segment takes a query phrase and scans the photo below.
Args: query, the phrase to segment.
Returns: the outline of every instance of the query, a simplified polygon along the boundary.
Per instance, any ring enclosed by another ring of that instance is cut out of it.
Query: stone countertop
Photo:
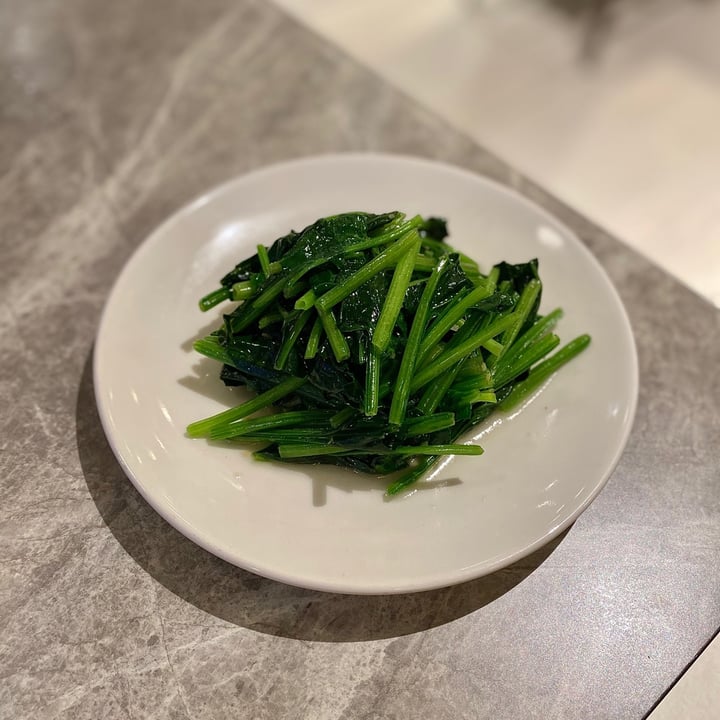
[[[0,11],[0,218],[0,390],[2,429],[0,444],[0,716],[11,718],[367,718],[642,718],[720,625],[720,473],[716,456],[720,431],[720,315],[709,304],[280,12],[261,0],[122,2],[9,0]],[[131,253],[163,218],[209,187],[258,166],[293,157],[340,150],[376,150],[428,156],[468,167],[517,188],[572,226],[608,271],[630,314],[639,351],[641,386],[635,428],[619,465],[599,498],[560,539],[502,572],[453,588],[405,596],[357,597],[301,590],[252,575],[206,553],[167,525],[136,493],[109,450],[95,411],[91,367],[93,338],[110,285]]]

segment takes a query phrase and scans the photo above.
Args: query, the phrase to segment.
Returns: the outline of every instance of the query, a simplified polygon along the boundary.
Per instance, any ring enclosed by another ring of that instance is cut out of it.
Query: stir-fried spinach
[[[240,263],[221,279],[221,287],[200,300],[202,311],[226,300],[239,302],[216,331],[195,343],[195,350],[222,363],[221,378],[227,385],[246,386],[257,395],[242,405],[189,425],[188,435],[265,444],[256,459],[289,462],[331,463],[367,473],[395,475],[386,492],[393,494],[417,480],[444,454],[482,454],[480,446],[457,441],[496,409],[514,407],[587,346],[591,338],[583,334],[547,358],[560,342],[552,331],[562,314],[560,308],[543,317],[538,314],[542,290],[537,260],[515,265],[501,262],[484,275],[473,260],[447,245],[445,220],[406,216],[399,212],[377,214],[354,212],[323,218],[299,232],[291,232]],[[275,414],[252,417],[271,406]]]

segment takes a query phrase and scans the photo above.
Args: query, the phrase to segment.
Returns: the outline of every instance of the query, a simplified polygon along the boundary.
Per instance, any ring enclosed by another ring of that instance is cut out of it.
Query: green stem
[[[343,249],[342,254],[345,255],[352,253],[369,249],[393,242],[407,233],[418,228],[423,224],[423,220],[421,216],[417,215],[409,220],[390,229],[386,232],[380,235],[374,236],[364,241],[350,245]]]
[[[416,240],[401,257],[396,267],[375,328],[372,337],[372,345],[380,353],[384,352],[388,346],[399,314],[401,310],[412,274],[414,269],[415,257],[420,238],[416,235]]]
[[[453,248],[444,242],[427,237],[423,237],[421,241],[421,247],[428,250],[436,257],[440,257],[455,252]]]
[[[391,425],[401,425],[405,417],[412,379],[422,336],[425,330],[431,302],[441,275],[444,271],[447,264],[447,256],[443,256],[436,265],[423,291],[411,328],[406,345],[404,349],[389,413],[389,421]]]
[[[345,361],[350,357],[350,350],[346,340],[338,328],[332,311],[325,311],[318,308],[318,314],[332,350],[338,363]]]
[[[317,316],[311,329],[304,355],[304,359],[314,359],[317,354],[319,347],[320,339],[323,331],[323,327],[321,317]]]
[[[411,230],[349,277],[317,299],[316,306],[320,310],[329,311],[332,307],[343,300],[362,285],[380,272],[395,264],[398,258],[404,254],[410,246],[415,244],[417,236],[417,230]]]
[[[268,252],[264,245],[258,243],[257,248],[257,255],[260,263],[261,269],[265,277],[269,277],[271,273],[270,272],[270,261],[269,257]]]
[[[474,456],[481,455],[484,451],[480,445],[448,444],[409,446],[399,446],[394,448],[362,447],[351,447],[326,443],[314,445],[288,444],[278,446],[278,452],[281,458],[285,459],[331,455],[363,455],[367,454],[376,455],[421,456],[432,455],[470,455]]]
[[[347,448],[340,445],[326,443],[324,444],[282,444],[278,445],[278,453],[282,459],[289,459],[309,457],[338,454],[347,452]]]
[[[254,277],[247,280],[235,283],[232,287],[232,299],[235,301],[244,301],[254,297],[262,281]]]
[[[307,283],[304,281],[302,281],[292,286],[287,283],[283,289],[283,296],[288,299],[294,298],[301,295],[305,292],[307,288]]]
[[[210,439],[216,440],[233,438],[245,435],[251,435],[259,431],[264,431],[287,426],[308,426],[327,425],[333,413],[326,411],[310,411],[304,410],[278,413],[255,419],[244,419],[217,427],[211,430],[209,434]]]
[[[259,318],[258,323],[258,328],[263,329],[277,322],[283,321],[283,315],[279,312],[271,312]]]
[[[193,342],[193,349],[200,354],[223,363],[232,365],[232,360],[229,353],[225,347],[220,344],[216,336],[211,335]]]
[[[515,342],[511,347],[506,350],[503,357],[503,362],[511,363],[520,355],[527,351],[530,346],[549,332],[553,330],[563,315],[563,311],[559,307],[547,315],[537,321],[521,336]]]
[[[319,427],[315,428],[309,427],[298,428],[288,427],[273,427],[275,428],[257,429],[249,433],[225,439],[229,443],[233,443],[268,442],[272,443],[317,444],[326,439],[328,432],[327,427]]]
[[[415,377],[411,384],[411,391],[415,391],[466,357],[488,340],[496,336],[510,325],[514,318],[512,312],[498,319],[488,327],[483,329],[455,347],[447,349],[435,360],[430,364],[424,367]]]
[[[436,259],[422,254],[416,254],[414,260],[414,270],[423,270],[432,271],[436,267],[437,261]]]
[[[468,309],[494,293],[495,285],[489,282],[473,289],[469,293],[450,304],[430,327],[420,346],[419,354],[421,362],[429,352],[444,336],[466,313]]]
[[[252,306],[255,309],[262,309],[274,301],[283,290],[287,282],[287,278],[281,277],[273,281],[270,285],[266,287],[260,295],[253,301]]]
[[[414,437],[431,433],[454,426],[455,420],[455,415],[451,412],[445,412],[432,415],[406,419],[403,428],[404,433],[406,437]]]
[[[501,355],[506,346],[497,341],[493,339],[491,339],[483,343],[483,347],[491,353],[492,355],[497,356]]]
[[[414,467],[403,473],[403,475],[390,484],[386,490],[386,495],[391,496],[397,494],[402,490],[413,484],[421,477],[435,464],[439,461],[441,456],[429,456],[421,459],[419,463]]]
[[[364,403],[363,411],[365,416],[371,417],[377,414],[379,407],[380,367],[380,353],[375,347],[371,345],[367,354]]]
[[[187,433],[192,437],[201,437],[207,435],[214,428],[219,427],[246,417],[272,404],[295,391],[307,381],[303,378],[289,377],[273,388],[240,405],[191,424],[187,428]]]
[[[428,386],[421,398],[418,404],[417,409],[425,415],[431,415],[435,410],[448,392],[464,362],[459,362],[434,383]]]
[[[459,262],[460,266],[466,274],[466,275],[479,278],[482,276],[480,269],[476,261],[463,253],[459,253]]]
[[[483,454],[484,450],[481,446],[469,444],[437,444],[435,445],[400,446],[387,451],[385,454],[396,455],[470,455],[475,456]]]
[[[493,375],[495,389],[500,388],[531,368],[536,363],[557,347],[560,341],[557,335],[552,334],[550,335],[545,335],[527,349],[527,351],[520,355],[509,364],[501,363],[498,364]]]
[[[497,402],[497,398],[495,392],[489,391],[476,391],[464,400],[470,404],[483,403],[489,403],[493,404]]]
[[[228,316],[230,328],[233,334],[238,334],[256,320],[263,315],[265,308],[276,299],[278,295],[282,292],[287,282],[287,278],[280,277],[266,287],[252,302],[249,307],[241,306],[241,312],[236,315]]]
[[[296,300],[294,307],[299,310],[306,310],[314,306],[316,298],[315,294],[313,289],[310,289],[304,294]]]
[[[562,366],[578,355],[591,343],[590,335],[582,335],[568,343],[556,353],[533,368],[526,379],[513,387],[512,391],[502,402],[499,407],[504,410],[509,410],[515,407],[538,388],[548,378]]]
[[[455,388],[454,383],[459,372],[462,371],[463,376],[469,373],[474,377],[484,374],[490,376],[481,355],[477,349],[465,359],[453,366],[433,383],[426,388],[418,404],[418,410],[426,415],[432,414],[444,398],[448,391],[452,392]],[[425,366],[429,365],[446,350],[450,351],[457,347],[470,338],[477,332],[485,328],[489,324],[484,318],[477,318],[464,323],[444,348],[442,343],[435,346],[425,359]]]
[[[523,290],[515,308],[516,319],[512,326],[505,331],[501,338],[501,348],[499,353],[494,353],[495,357],[489,359],[488,364],[491,369],[507,349],[512,346],[518,336],[519,332],[526,322],[530,313],[535,306],[542,287],[541,283],[537,278],[529,281]]]
[[[309,318],[313,311],[309,309],[301,313],[296,319],[292,330],[290,334],[283,343],[274,365],[275,370],[282,370],[286,363],[290,353]]]
[[[201,311],[205,312],[214,307],[225,300],[229,300],[231,298],[232,294],[230,289],[225,287],[221,287],[206,295],[199,301],[199,307]]]
[[[333,254],[323,255],[303,264],[289,275],[288,283],[291,287],[309,272],[334,258],[338,259],[359,252],[392,243],[398,238],[422,225],[422,219],[418,216],[382,234],[378,235],[340,249]]]
[[[331,417],[330,422],[331,427],[334,429],[340,428],[344,423],[352,417],[356,415],[356,411],[354,407],[348,406]]]

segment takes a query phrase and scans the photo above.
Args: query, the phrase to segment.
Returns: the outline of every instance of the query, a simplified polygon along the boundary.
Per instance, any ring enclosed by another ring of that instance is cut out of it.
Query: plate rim
[[[147,503],[176,530],[203,549],[233,565],[275,581],[306,589],[341,594],[366,595],[402,594],[427,591],[460,584],[492,574],[530,555],[557,537],[574,523],[599,495],[614,472],[627,446],[634,424],[639,398],[639,363],[636,342],[629,316],[618,291],[601,263],[573,229],[558,217],[532,199],[506,184],[465,167],[434,159],[411,155],[381,152],[333,152],[307,155],[260,166],[230,178],[206,190],[172,212],[146,235],[129,256],[115,278],[105,300],[98,324],[93,347],[93,389],[101,425],[111,450],[126,476]],[[259,177],[306,165],[348,163],[387,162],[427,167],[464,176],[471,181],[482,184],[527,206],[563,230],[598,273],[622,321],[623,331],[628,339],[631,393],[629,398],[627,418],[617,448],[606,470],[583,502],[567,516],[534,541],[515,551],[495,559],[413,581],[360,586],[350,581],[318,581],[249,562],[214,544],[212,538],[198,531],[170,508],[157,500],[147,490],[127,462],[111,427],[110,413],[103,395],[98,389],[102,386],[99,348],[108,332],[109,310],[123,281],[172,227],[202,206],[239,185]]]

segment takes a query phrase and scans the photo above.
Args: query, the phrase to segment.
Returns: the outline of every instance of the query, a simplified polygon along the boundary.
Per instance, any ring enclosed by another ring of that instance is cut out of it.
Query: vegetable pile
[[[300,232],[291,232],[237,265],[221,281],[221,287],[200,300],[200,308],[205,311],[224,301],[239,302],[216,331],[193,344],[196,351],[223,364],[220,376],[227,386],[245,386],[256,394],[250,401],[188,426],[189,436],[263,445],[253,456],[260,460],[333,464],[376,475],[395,474],[386,492],[393,495],[418,479],[445,454],[482,454],[481,446],[456,442],[497,408],[508,409],[518,404],[590,343],[587,335],[580,336],[549,356],[561,341],[552,331],[563,313],[559,308],[542,317],[538,313],[542,288],[536,260],[520,264],[499,263],[484,275],[475,261],[446,244],[446,222],[436,218],[408,217],[399,212],[380,214],[353,212],[320,219]]]

